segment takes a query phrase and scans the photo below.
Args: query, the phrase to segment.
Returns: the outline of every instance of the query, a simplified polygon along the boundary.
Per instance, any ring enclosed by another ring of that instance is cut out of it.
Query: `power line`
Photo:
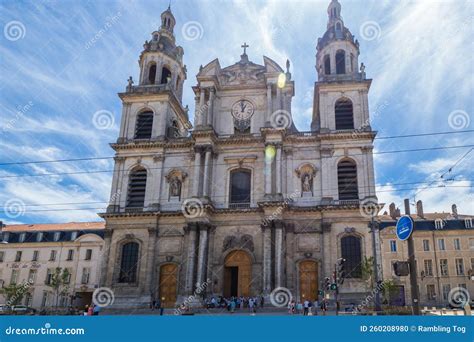
[[[474,130],[466,130],[464,131],[455,131],[427,133],[413,134],[404,135],[392,136],[387,136],[375,137],[374,140],[392,139],[396,138],[400,138],[419,137],[425,136],[444,135],[450,134],[467,133],[474,132]]]

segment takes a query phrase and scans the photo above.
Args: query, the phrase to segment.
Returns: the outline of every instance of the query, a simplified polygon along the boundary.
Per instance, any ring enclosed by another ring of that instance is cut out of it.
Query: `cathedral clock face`
[[[231,111],[232,114],[235,119],[240,121],[241,120],[246,120],[250,119],[254,112],[254,107],[252,103],[250,101],[242,99],[233,104]]]

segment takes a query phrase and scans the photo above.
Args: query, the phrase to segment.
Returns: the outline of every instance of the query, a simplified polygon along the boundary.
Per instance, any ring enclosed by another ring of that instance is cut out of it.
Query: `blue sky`
[[[160,14],[168,5],[168,1],[144,0],[122,1],[99,0],[95,1],[49,0],[27,1],[0,0],[0,126],[0,164],[24,161],[110,156],[114,153],[107,144],[116,140],[122,105],[116,93],[124,90],[128,76],[138,77],[138,58],[143,44],[160,25]],[[360,42],[360,61],[365,63],[367,76],[374,81],[368,98],[373,126],[383,136],[436,132],[457,132],[474,128],[473,84],[474,64],[472,52],[474,8],[473,1],[423,1],[341,0],[343,21]],[[171,8],[177,20],[175,31],[177,43],[185,49],[184,59],[188,72],[183,101],[194,112],[194,96],[191,91],[199,67],[218,57],[222,66],[235,63],[242,52],[241,45],[245,41],[251,46],[246,50],[252,61],[261,64],[263,54],[284,65],[287,58],[291,61],[291,70],[296,89],[292,110],[295,123],[299,130],[310,130],[315,72],[316,41],[326,30],[328,0],[320,1],[209,1],[173,1]],[[110,194],[111,172],[35,177],[23,177],[28,174],[78,172],[88,170],[113,170],[111,159],[83,162],[0,166],[0,219],[7,223],[24,222],[55,222],[97,220],[96,208],[104,208]],[[444,177],[456,180],[439,183],[440,176],[465,154],[469,147],[411,153],[377,154],[375,158],[379,200],[388,203],[394,201],[400,208],[404,197],[423,199],[426,212],[449,211],[452,203],[457,203],[460,213],[474,213],[472,186],[474,150]],[[413,138],[377,140],[375,152],[381,151],[474,144],[472,132]],[[114,120],[101,126],[94,119],[100,110],[112,113]],[[426,184],[395,185],[405,183],[432,181],[431,187],[418,193]],[[184,29],[190,26],[197,28],[196,35]]]

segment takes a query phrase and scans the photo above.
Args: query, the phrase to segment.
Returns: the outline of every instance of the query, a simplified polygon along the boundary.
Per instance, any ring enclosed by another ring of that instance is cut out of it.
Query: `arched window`
[[[339,74],[344,74],[346,73],[345,68],[345,52],[341,50],[339,50],[336,54],[336,73]]]
[[[143,168],[137,168],[130,172],[129,178],[127,200],[127,208],[143,208],[144,206],[145,194],[147,178],[147,171]]]
[[[331,67],[330,56],[328,55],[327,54],[324,58],[324,71],[326,75],[332,74],[331,73]]]
[[[349,160],[344,160],[339,162],[337,167],[338,177],[338,188],[339,200],[358,200],[359,198],[358,192],[357,171],[357,166],[353,161]]]
[[[335,124],[336,130],[354,129],[353,108],[352,101],[346,98],[342,98],[337,100],[335,104]]]
[[[251,195],[251,171],[247,170],[239,169],[240,170],[235,170],[231,172],[230,177],[230,203],[250,203]]]
[[[162,71],[161,84],[166,84],[168,83],[168,79],[171,79],[171,72],[167,67],[163,67]]]
[[[145,111],[147,112],[140,113],[137,117],[135,129],[135,133],[134,138],[137,139],[150,139],[152,134],[153,119],[154,115],[152,111]]]
[[[361,244],[361,238],[354,236],[346,236],[341,239],[341,255],[345,260],[345,272],[347,278],[360,278],[362,275],[362,270],[361,265],[362,261]]]
[[[156,75],[156,64],[153,63],[149,68],[149,72],[148,77],[149,84],[153,84],[155,83]]]
[[[122,248],[121,261],[120,265],[119,282],[122,283],[132,283],[136,281],[139,247],[138,243],[134,242],[130,242],[123,245]]]

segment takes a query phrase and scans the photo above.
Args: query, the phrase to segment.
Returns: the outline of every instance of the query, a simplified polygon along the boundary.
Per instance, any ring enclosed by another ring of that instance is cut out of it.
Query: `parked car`
[[[30,307],[29,307],[22,305],[15,305],[17,306],[13,306],[12,309],[11,308],[13,314],[35,314],[36,312],[36,310]]]
[[[0,304],[0,315],[4,315],[9,313],[10,311],[10,307],[8,305],[4,304]]]

